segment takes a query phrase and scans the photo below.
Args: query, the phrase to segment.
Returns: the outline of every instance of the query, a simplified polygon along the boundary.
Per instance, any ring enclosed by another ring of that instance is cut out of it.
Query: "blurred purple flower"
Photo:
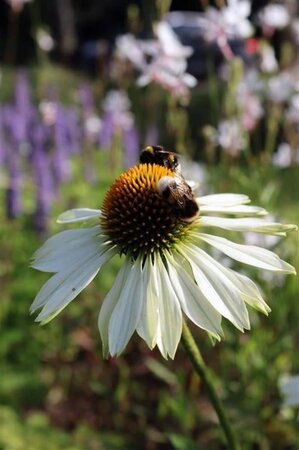
[[[31,161],[33,180],[36,187],[36,206],[33,221],[35,228],[40,232],[44,232],[47,228],[47,217],[50,212],[53,201],[55,197],[55,193],[56,186],[55,186],[50,162],[50,158],[46,148],[48,136],[47,133],[48,129],[44,125],[38,124],[34,130],[32,137],[33,141]]]
[[[123,139],[124,139],[125,161],[125,167],[128,168],[133,166],[137,163],[139,155],[140,150],[139,137],[138,132],[135,126],[132,126],[132,127],[126,130],[125,130]]]
[[[100,146],[104,148],[109,148],[112,146],[114,133],[114,129],[113,114],[109,112],[105,112],[103,116],[102,121],[102,126],[100,134]]]
[[[126,93],[120,90],[110,90],[107,94],[104,100],[103,107],[104,113],[102,119],[102,123],[100,141],[101,146],[105,148],[111,147],[115,133],[120,133],[122,136],[126,131],[131,129],[134,125],[134,119],[132,114],[129,109],[130,107],[130,102]]]
[[[6,158],[6,146],[5,131],[4,124],[5,126],[4,119],[3,108],[1,108],[0,111],[0,168],[2,164],[3,165],[4,165]]]
[[[66,115],[66,112],[62,106],[58,104],[57,109],[57,117],[56,121],[54,125],[54,150],[52,154],[51,161],[55,182],[59,184],[68,181],[70,178],[71,173],[70,160],[68,152],[69,148],[69,141],[65,119]]]
[[[79,88],[78,93],[79,99],[83,112],[84,115],[88,115],[93,113],[95,108],[93,94],[90,85],[86,83],[83,83]]]
[[[6,193],[6,216],[10,219],[16,218],[21,215],[22,211],[21,195],[22,189],[22,174],[20,168],[20,162],[19,155],[13,151],[11,147],[7,149],[7,163],[8,179],[8,183]]]
[[[159,131],[157,126],[153,125],[151,126],[149,126],[146,132],[145,140],[145,144],[148,145],[158,145],[159,141],[160,141],[159,136]]]

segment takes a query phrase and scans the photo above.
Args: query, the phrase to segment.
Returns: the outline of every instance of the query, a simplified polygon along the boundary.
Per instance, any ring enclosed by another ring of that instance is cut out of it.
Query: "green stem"
[[[206,365],[191,333],[185,321],[183,324],[182,339],[182,343],[191,361],[196,372],[206,385],[210,400],[217,414],[219,421],[227,440],[229,450],[240,450],[235,434],[228,419],[223,406],[217,394],[213,381],[213,377],[210,371]]]

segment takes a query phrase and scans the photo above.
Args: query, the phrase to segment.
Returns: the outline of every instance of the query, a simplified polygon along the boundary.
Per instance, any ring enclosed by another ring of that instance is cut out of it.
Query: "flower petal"
[[[182,331],[182,313],[180,303],[174,290],[172,281],[160,257],[161,256],[156,256],[155,262],[156,266],[156,274],[158,281],[159,294],[157,299],[159,320],[157,334],[157,344],[161,353],[165,358],[169,357],[174,358],[176,350],[180,340]]]
[[[210,216],[203,216],[198,219],[199,225],[203,226],[218,227],[226,230],[245,231],[250,231],[269,234],[279,235],[283,235],[287,232],[296,230],[298,226],[291,224],[284,224],[273,222],[268,222],[263,219],[259,218],[226,218]]]
[[[242,299],[244,301],[254,308],[257,309],[267,315],[271,310],[262,297],[260,292],[258,288],[253,281],[244,275],[237,272],[225,266],[217,261],[201,249],[200,248],[200,253],[204,253],[204,256],[206,260],[205,263],[209,263],[212,269],[216,268],[221,278],[224,276],[226,278],[226,282],[227,286],[231,286],[233,290],[235,287],[239,292]],[[194,248],[192,245],[190,248]]]
[[[50,278],[40,290],[30,308],[30,311],[33,312],[37,309],[43,307],[43,309],[35,320],[45,323],[52,319],[54,317],[82,291],[92,280],[96,275],[104,263],[112,257],[114,253],[114,249],[110,249],[100,255],[96,252],[90,253],[84,260],[75,262],[64,271],[59,272]]]
[[[98,227],[87,228],[68,230],[63,231],[56,234],[50,238],[35,252],[33,256],[33,260],[41,258],[46,257],[48,253],[56,251],[60,251],[62,246],[64,247],[65,251],[67,251],[75,245],[77,241],[84,242],[84,238],[89,240],[91,236],[95,235],[100,234],[100,227],[96,226]]]
[[[201,207],[200,205],[200,210],[201,214],[208,214],[212,213],[221,214],[247,215],[259,215],[259,216],[268,214],[266,210],[260,207],[248,205],[240,205],[226,206],[202,205]]]
[[[143,288],[144,284],[144,272],[141,266],[141,262],[137,259],[130,267],[125,280],[117,302],[110,318],[108,329],[108,333],[109,349],[111,356],[119,355],[127,344],[136,328],[139,321],[144,299],[144,292]]]
[[[259,290],[255,283],[249,278],[243,274],[237,272],[227,268],[228,272],[228,276],[231,276],[237,288],[240,290],[242,297],[247,304],[265,314],[268,315],[271,309],[263,299]]]
[[[82,261],[92,253],[98,253],[99,255],[107,250],[107,248],[110,244],[105,242],[104,238],[99,236],[99,227],[95,227],[78,230],[71,230],[62,232],[50,239],[34,254],[31,266],[36,269],[47,272],[55,272],[64,271],[73,264],[74,261]]]
[[[145,278],[144,288],[145,292],[145,300],[142,309],[139,323],[137,327],[137,332],[146,342],[150,349],[153,349],[155,347],[157,340],[157,332],[159,320],[158,309],[158,302],[159,292],[157,270],[155,265],[151,263],[150,258],[147,258],[145,262],[144,268]]]
[[[191,321],[201,328],[211,333],[215,337],[219,339],[222,334],[221,323],[221,316],[205,297],[200,290],[197,285],[185,269],[182,259],[179,254],[175,254],[175,257],[167,257],[168,265],[169,277],[172,283],[175,292],[178,298],[184,312]]]
[[[249,197],[246,195],[229,193],[225,193],[223,194],[215,194],[203,196],[196,199],[197,200],[199,205],[221,206],[225,207],[226,206],[234,206],[249,203],[250,201]]]
[[[63,213],[57,218],[57,222],[60,223],[69,223],[85,221],[92,219],[99,218],[100,216],[101,211],[97,209],[81,208],[77,208],[79,209],[74,209],[68,210]]]
[[[235,243],[227,239],[217,236],[201,233],[197,235],[203,240],[232,258],[243,263],[268,270],[286,273],[296,274],[294,267],[282,260],[274,253],[268,250],[255,246],[240,244]]]
[[[202,293],[210,303],[221,315],[229,320],[239,329],[243,331],[250,328],[248,312],[239,291],[236,287],[226,275],[224,271],[216,264],[214,259],[208,255],[202,250],[191,244],[182,246],[181,252],[186,258],[191,266],[194,277],[197,284]]]
[[[126,260],[119,271],[114,282],[112,287],[106,296],[103,302],[99,315],[98,322],[98,326],[100,333],[102,341],[102,347],[103,355],[106,359],[109,354],[109,348],[108,331],[110,319],[113,311],[118,301],[124,286],[126,280],[131,269],[131,264]]]

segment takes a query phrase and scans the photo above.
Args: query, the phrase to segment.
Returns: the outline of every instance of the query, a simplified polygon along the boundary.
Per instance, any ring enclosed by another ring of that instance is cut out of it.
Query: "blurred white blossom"
[[[116,55],[122,59],[126,59],[130,61],[134,67],[142,71],[146,65],[146,61],[144,49],[142,45],[142,41],[137,39],[131,34],[125,34],[117,37],[116,42]]]
[[[240,113],[242,126],[243,126],[245,130],[251,131],[255,128],[257,124],[259,119],[263,116],[264,112],[261,100],[257,94],[259,92],[263,89],[264,85],[263,81],[260,78],[257,71],[253,70],[247,72],[240,82],[237,88],[237,94],[236,99]]]
[[[230,59],[234,56],[227,40],[234,39],[242,39],[250,37],[253,33],[253,27],[248,19],[251,9],[251,3],[246,0],[228,0],[227,6],[219,9],[212,7],[207,8],[200,22],[203,32],[203,38],[208,42],[215,42],[226,58]]]
[[[98,135],[101,129],[102,125],[101,119],[96,115],[92,114],[85,119],[84,126],[85,131],[88,137],[92,139],[95,139]]]
[[[117,38],[116,43],[116,51],[119,58],[129,60],[134,67],[141,72],[137,82],[138,86],[144,86],[152,82],[157,83],[170,92],[175,96],[187,99],[189,94],[189,89],[195,86],[197,82],[195,78],[190,74],[186,72],[187,68],[187,59],[193,52],[191,47],[182,45],[177,36],[166,21],[161,21],[154,26],[154,31],[156,39],[146,40],[137,39],[132,35],[128,34]]]
[[[268,89],[267,91],[269,99],[276,103],[281,103],[287,101],[290,97],[292,93],[294,87],[294,83],[291,74],[288,72],[281,72],[276,76],[271,78],[268,82]]]
[[[55,46],[55,42],[50,33],[43,29],[39,29],[37,32],[37,43],[41,50],[42,50],[45,52],[50,52]]]
[[[57,102],[45,100],[40,102],[39,106],[39,110],[42,118],[43,123],[48,126],[53,126],[56,122],[58,109]]]
[[[291,122],[296,123],[294,124],[299,124],[299,93],[296,94],[291,97],[288,107],[285,114],[287,119]]]
[[[299,375],[284,375],[281,379],[279,384],[281,393],[282,394],[284,398],[284,402],[285,406],[290,406],[295,407],[299,406]]]
[[[259,64],[261,71],[266,73],[270,73],[274,72],[278,70],[278,64],[273,47],[266,41],[263,41],[260,46],[259,49]]]
[[[289,144],[285,142],[280,144],[276,153],[275,152],[272,158],[272,162],[275,166],[283,168],[289,167],[294,163],[299,163],[299,148],[293,149],[291,148],[290,144]]]
[[[232,119],[228,120],[224,120],[219,123],[218,128],[214,137],[215,143],[219,145],[227,154],[233,157],[237,157],[244,148],[246,143],[244,137],[244,132],[239,121],[236,119]]]
[[[263,28],[266,35],[268,31],[270,32],[275,29],[279,30],[285,28],[290,22],[290,15],[288,10],[286,6],[282,4],[270,3],[261,10],[258,15],[258,21]]]

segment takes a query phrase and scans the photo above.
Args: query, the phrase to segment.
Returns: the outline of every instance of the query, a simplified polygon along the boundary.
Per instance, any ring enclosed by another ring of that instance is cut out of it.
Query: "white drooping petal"
[[[235,243],[227,239],[217,236],[202,233],[198,233],[198,237],[227,255],[232,258],[243,263],[264,269],[273,271],[296,274],[294,267],[282,260],[274,253],[268,250],[256,246],[240,244]]]
[[[52,237],[34,254],[31,266],[36,269],[47,272],[55,272],[64,271],[73,264],[74,261],[82,261],[92,253],[96,253],[100,254],[106,251],[109,244],[105,242],[104,238],[99,236],[100,229],[97,225],[97,227],[75,230],[64,231]]]
[[[188,244],[188,248],[193,249],[193,253],[198,252],[204,256],[205,263],[210,271],[214,271],[216,275],[220,277],[220,280],[224,278],[227,286],[232,290],[237,289],[238,293],[245,302],[254,308],[262,312],[267,315],[270,311],[269,307],[264,300],[258,288],[253,281],[244,275],[237,272],[223,265],[217,261],[201,249],[198,248],[191,245],[190,248]]]
[[[177,253],[173,258],[169,257],[167,258],[168,262],[168,270],[170,279],[183,311],[191,321],[201,328],[211,333],[215,337],[219,339],[222,334],[221,323],[221,316],[201,292],[194,280],[185,269],[180,257]]]
[[[277,235],[285,235],[285,232],[296,230],[298,228],[294,225],[290,224],[284,224],[273,222],[269,222],[261,218],[226,218],[210,216],[204,216],[199,218],[199,224],[202,226],[216,227],[228,230],[245,232],[248,231]]]
[[[36,320],[44,323],[50,320],[54,317],[74,299],[94,278],[104,263],[112,257],[115,252],[113,249],[108,249],[105,253],[99,254],[95,252],[92,253],[83,260],[78,261],[74,261],[72,265],[68,267],[63,271],[57,273],[48,280],[46,284],[42,287],[31,306],[30,311],[33,312],[37,309],[43,307],[43,309],[37,317]]]
[[[191,244],[187,246],[182,246],[181,252],[190,264],[196,282],[201,292],[215,309],[224,317],[231,321],[236,327],[242,331],[250,328],[249,316],[244,302],[242,298],[241,294],[226,273],[219,265],[215,264],[215,260],[203,251]]]
[[[85,239],[89,240],[91,236],[95,236],[100,233],[100,227],[96,226],[98,227],[87,228],[68,230],[63,231],[56,234],[50,238],[34,253],[33,257],[33,261],[46,257],[50,253],[57,251],[60,251],[62,246],[67,251],[74,246],[77,242],[84,243]]]
[[[100,312],[98,320],[98,326],[100,333],[102,341],[103,357],[107,358],[109,354],[109,345],[108,332],[110,319],[113,311],[118,301],[124,286],[126,280],[131,269],[131,264],[125,262],[122,266],[117,275],[112,287],[106,296],[103,302]]]
[[[157,345],[161,353],[165,358],[169,357],[173,359],[181,337],[182,329],[182,313],[180,304],[173,286],[173,281],[170,277],[159,255],[157,255],[155,259],[156,269],[156,276],[158,280],[158,287],[159,289],[157,301],[158,307],[158,319],[159,317],[157,332]]]
[[[144,272],[145,276],[144,287],[145,298],[142,309],[139,323],[136,330],[139,336],[143,338],[151,350],[155,347],[157,340],[157,332],[159,320],[159,315],[158,298],[160,294],[159,290],[157,270],[156,266],[152,263],[150,258],[147,258],[144,265]]]
[[[247,215],[264,215],[268,214],[266,210],[263,208],[255,206],[247,205],[220,206],[218,205],[202,205],[201,207],[200,205],[200,210],[201,214],[208,214],[212,213],[221,214]]]
[[[73,209],[66,211],[60,215],[57,219],[58,224],[59,223],[69,223],[85,221],[92,219],[99,218],[100,216],[101,211],[97,209],[81,208],[77,208],[79,209]]]
[[[200,207],[201,205],[218,206],[224,206],[222,207],[229,206],[235,206],[245,204],[250,202],[249,196],[241,194],[225,193],[223,194],[215,194],[203,196],[196,199]]]
[[[259,290],[255,283],[249,278],[243,274],[237,272],[227,268],[228,272],[227,273],[241,293],[243,300],[252,307],[267,315],[268,315],[271,309],[263,299]]]
[[[142,268],[141,261],[137,259],[133,264],[126,262],[126,265],[131,264],[129,269],[117,302],[111,315],[108,328],[108,333],[109,351],[112,356],[119,355],[127,344],[139,322],[144,300],[144,272]]]

